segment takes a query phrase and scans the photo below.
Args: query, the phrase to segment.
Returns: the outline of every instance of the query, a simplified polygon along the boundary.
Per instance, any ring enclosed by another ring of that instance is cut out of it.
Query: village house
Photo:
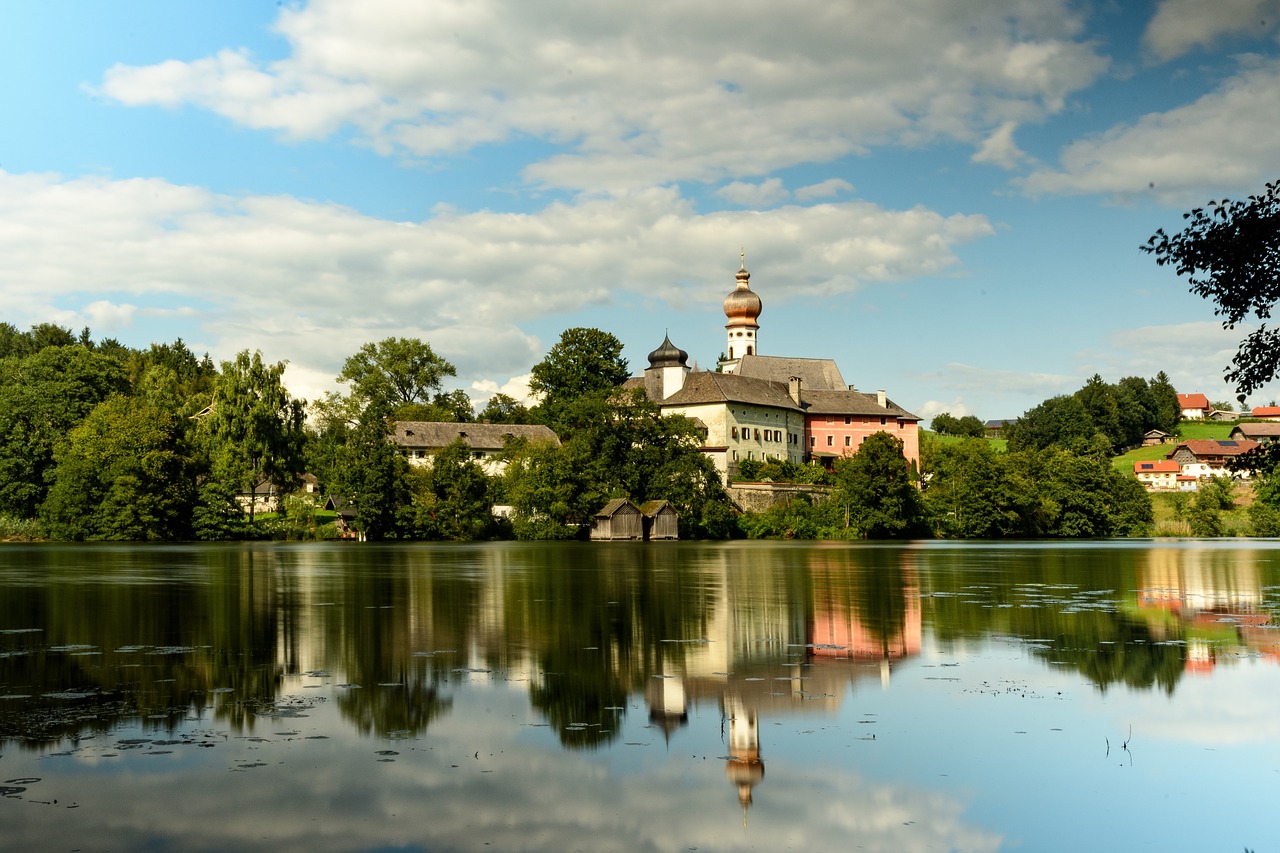
[[[1134,462],[1134,476],[1149,491],[1172,491],[1179,489],[1179,479],[1182,475],[1180,465],[1176,460],[1170,459],[1139,461]]]
[[[1212,406],[1205,395],[1201,393],[1180,394],[1177,397],[1182,419],[1191,420],[1203,420],[1208,418],[1212,410]]]
[[[919,461],[919,418],[890,400],[883,390],[865,394],[846,384],[834,360],[764,356],[758,351],[761,299],[749,287],[750,276],[744,262],[736,277],[736,287],[724,301],[726,340],[725,356],[715,372],[691,370],[686,352],[672,344],[668,336],[651,354],[643,377],[631,378],[626,387],[643,388],[665,414],[682,414],[694,420],[702,431],[702,449],[726,480],[736,477],[740,462],[747,460],[829,461],[854,454],[868,436],[882,431],[902,441],[904,456],[913,463]]]
[[[1280,421],[1280,406],[1259,406],[1253,408],[1250,414],[1252,418],[1271,421]]]
[[[1182,442],[1169,452],[1166,458],[1177,462],[1183,475],[1201,478],[1226,475],[1248,478],[1248,471],[1235,472],[1226,468],[1228,461],[1260,446],[1258,442],[1246,439],[1236,440],[1195,439]]]
[[[538,425],[404,421],[396,421],[392,440],[412,465],[430,465],[435,453],[461,439],[471,456],[489,476],[501,474],[506,465],[498,458],[511,438],[523,438],[531,442],[559,444],[559,438],[549,427]]]
[[[1229,434],[1229,438],[1236,440],[1246,439],[1256,441],[1262,444],[1270,444],[1280,439],[1280,423],[1274,422],[1259,423],[1253,422],[1247,422],[1236,425]]]

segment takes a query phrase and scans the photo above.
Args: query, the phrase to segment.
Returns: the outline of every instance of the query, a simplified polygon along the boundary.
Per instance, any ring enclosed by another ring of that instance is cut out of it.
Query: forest
[[[308,403],[291,395],[282,381],[286,367],[247,350],[220,364],[194,353],[180,340],[139,349],[45,323],[24,331],[0,322],[0,536],[25,539],[161,541],[328,537],[338,535],[324,496],[337,496],[355,512],[350,525],[369,540],[567,539],[584,537],[593,513],[612,497],[670,500],[679,513],[683,538],[906,538],[1099,537],[1144,535],[1153,521],[1151,500],[1137,482],[1114,469],[1102,439],[1030,442],[1001,453],[983,439],[925,443],[920,467],[907,464],[897,439],[880,433],[830,469],[771,461],[747,466],[744,477],[814,483],[813,494],[760,513],[742,513],[731,502],[712,463],[700,452],[697,425],[681,416],[666,416],[641,392],[621,389],[630,372],[618,338],[599,329],[570,328],[531,371],[532,408],[499,393],[477,412],[465,392],[445,386],[457,370],[422,340],[396,337],[366,344],[346,359],[335,381],[344,389]],[[504,451],[505,473],[489,476],[461,444],[446,448],[427,466],[411,466],[388,437],[395,420],[545,423],[560,437],[560,445],[512,441]],[[278,511],[263,513],[241,498],[268,484],[282,499]],[[321,487],[316,494],[301,489],[304,473]],[[500,519],[490,509],[497,504],[512,508]]]

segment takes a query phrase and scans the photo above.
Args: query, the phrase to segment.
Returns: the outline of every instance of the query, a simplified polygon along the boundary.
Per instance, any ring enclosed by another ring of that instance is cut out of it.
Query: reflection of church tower
[[[659,676],[651,679],[645,690],[645,698],[649,708],[649,722],[663,729],[664,739],[669,742],[672,732],[688,723],[687,701],[684,684],[681,677]]]
[[[730,716],[729,745],[729,757],[726,763],[726,777],[737,787],[739,801],[745,812],[753,803],[752,789],[764,778],[764,763],[760,757],[758,721],[755,711],[747,709],[740,697],[729,695],[724,700],[726,713]]]
[[[762,309],[762,303],[758,295],[751,290],[749,284],[750,275],[745,266],[745,253],[742,253],[742,267],[736,275],[737,287],[724,299],[724,310],[726,317],[727,346],[725,360],[719,365],[724,373],[735,373],[741,356],[758,354],[757,342],[759,325],[757,321]]]

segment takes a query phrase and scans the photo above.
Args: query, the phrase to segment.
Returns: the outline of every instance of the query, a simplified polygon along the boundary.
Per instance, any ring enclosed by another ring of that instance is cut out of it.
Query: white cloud
[[[963,391],[993,391],[1010,395],[1033,397],[1038,400],[1073,390],[1079,384],[1084,381],[1068,375],[1024,372],[1008,370],[983,368],[956,362],[952,362],[933,375],[940,386]]]
[[[770,178],[760,183],[740,182],[733,182],[718,189],[716,195],[736,205],[747,207],[770,207],[787,199],[790,195],[779,178]]]
[[[1202,0],[1162,0],[1142,37],[1145,47],[1161,61],[1175,58],[1198,46],[1207,48],[1222,36],[1249,35],[1263,37],[1273,32],[1280,21],[1280,0],[1215,0],[1209,3]]]
[[[1062,152],[1060,169],[1038,169],[1019,182],[1029,194],[1057,193],[1068,194],[1101,193],[1123,197],[1146,196],[1177,206],[1206,201],[1207,194],[1254,191],[1273,176],[1280,159],[1280,137],[1275,133],[1274,116],[1280,115],[1280,61],[1256,61],[1214,91],[1185,106],[1163,113],[1151,113],[1132,124],[1120,125],[1099,136],[1070,143]]]
[[[561,153],[529,166],[525,176],[536,182],[574,189],[621,190],[685,180],[711,181],[765,174],[781,166],[831,159],[881,143],[945,139],[977,144],[1007,122],[1033,121],[1061,109],[1067,96],[1091,84],[1107,66],[1094,44],[1081,39],[1082,21],[1068,0],[870,0],[851,5],[809,0],[745,7],[730,0],[650,4],[546,2],[533,6],[513,0],[317,0],[282,12],[275,26],[291,47],[284,59],[265,63],[234,47],[204,58],[109,68],[97,91],[128,105],[199,105],[247,127],[276,130],[291,138],[318,138],[346,126],[375,150],[432,158],[526,136],[562,146]]]
[[[289,359],[291,391],[311,399],[327,388],[346,357],[364,343],[395,335],[422,337],[458,367],[461,388],[522,375],[542,357],[544,347],[521,324],[629,297],[715,308],[731,284],[739,246],[747,246],[749,269],[780,300],[944,273],[958,265],[954,248],[994,233],[985,216],[941,215],[922,207],[894,212],[862,201],[700,214],[672,189],[554,203],[534,214],[440,211],[423,222],[397,222],[368,217],[345,207],[278,196],[230,197],[156,180],[65,179],[52,175],[13,175],[0,171],[0,287],[6,295],[8,319],[18,325],[54,320],[70,327],[133,324],[135,336],[145,319],[166,318],[163,334],[137,343],[182,337],[222,360],[245,348],[260,349],[269,360]],[[619,310],[618,325],[636,322]]]
[[[803,202],[812,201],[821,198],[827,198],[854,191],[854,186],[844,179],[832,178],[819,183],[799,188],[794,193],[795,200]]]
[[[981,145],[971,158],[974,163],[987,163],[1010,169],[1016,167],[1026,156],[1019,148],[1014,140],[1013,135],[1017,127],[1015,122],[1006,122],[994,131]]]

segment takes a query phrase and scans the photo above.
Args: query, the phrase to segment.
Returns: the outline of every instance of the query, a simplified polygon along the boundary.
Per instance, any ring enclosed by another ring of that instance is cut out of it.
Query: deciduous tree
[[[1192,292],[1215,303],[1214,314],[1223,318],[1224,327],[1231,330],[1251,316],[1262,322],[1258,328],[1245,337],[1225,375],[1235,385],[1240,401],[1274,378],[1280,366],[1280,330],[1266,325],[1280,299],[1280,181],[1267,184],[1263,191],[1242,201],[1223,199],[1183,214],[1185,227],[1172,235],[1159,228],[1140,250],[1154,255],[1157,265],[1174,267],[1177,275],[1187,277]]]
[[[223,362],[212,413],[202,423],[211,441],[211,454],[215,476],[235,485],[241,493],[252,493],[260,482],[271,482],[282,495],[296,488],[303,468],[304,425],[304,402],[291,396],[281,380],[287,363],[265,364],[259,351],[251,354],[245,349],[233,361]],[[250,519],[255,513],[251,503]]]

